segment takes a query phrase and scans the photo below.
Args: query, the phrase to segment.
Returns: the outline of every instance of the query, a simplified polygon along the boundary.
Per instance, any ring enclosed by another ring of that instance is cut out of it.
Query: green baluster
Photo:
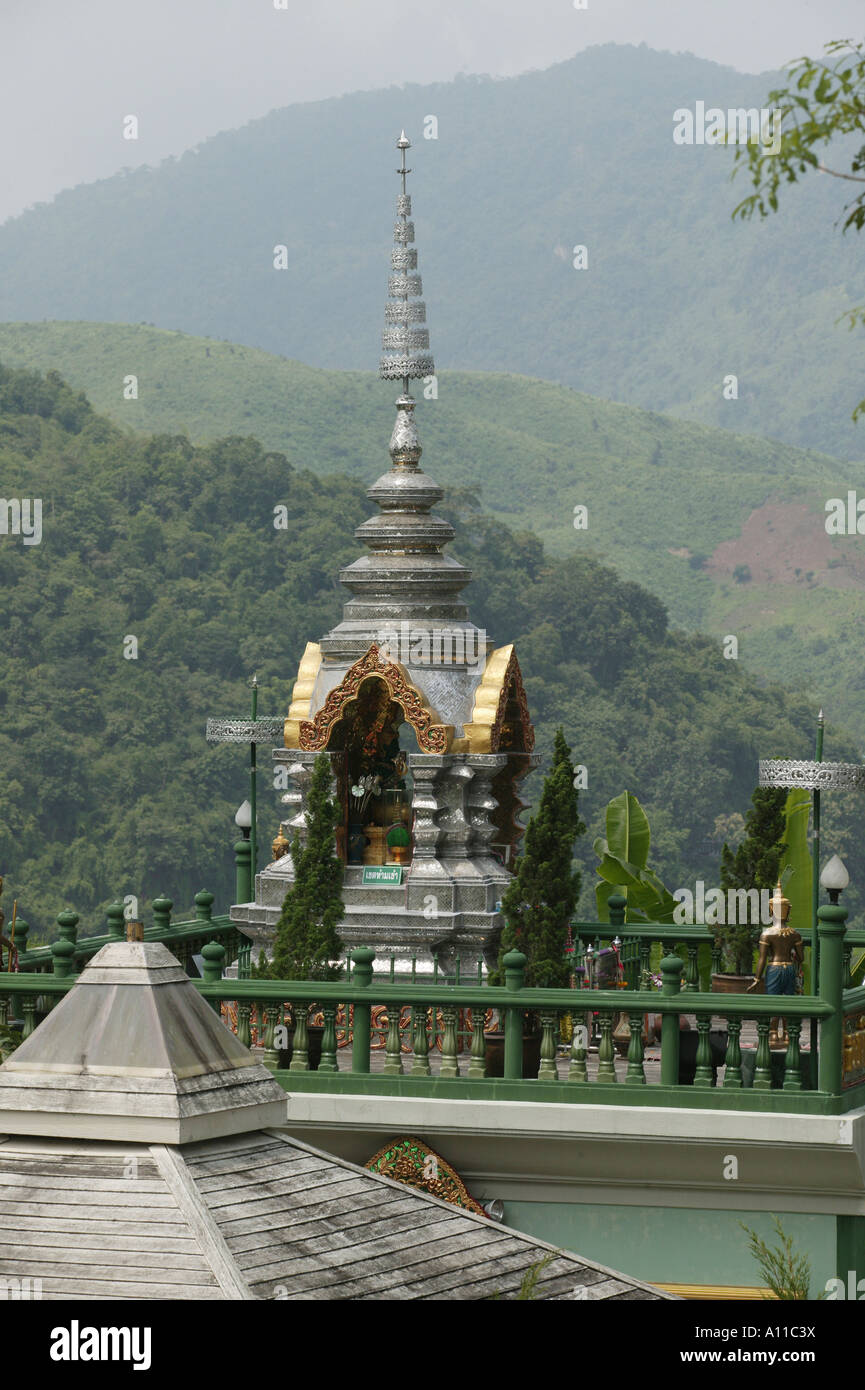
[[[598,1055],[598,1063],[597,1082],[602,1083],[613,1083],[617,1081],[614,1062],[614,1048],[612,1036],[613,1024],[613,1012],[608,1009],[599,1010],[599,1025],[601,1034]]]
[[[721,973],[722,957],[722,949],[718,938],[714,936],[711,951],[711,974],[717,974]]]
[[[570,1055],[568,1081],[581,1084],[588,1084],[587,1062],[588,1048],[588,1035],[589,1031],[585,1015],[575,1015],[574,1029]]]
[[[626,1076],[626,1083],[635,1084],[647,1084],[644,1069],[644,1052],[642,1038],[643,1015],[640,1011],[628,1013],[630,1039],[627,1057],[628,1064]]]
[[[252,1006],[251,1001],[242,1000],[238,1002],[237,1037],[242,1046],[249,1048],[251,1045],[251,1018]]]
[[[324,1027],[322,1042],[321,1059],[318,1067],[319,1072],[336,1073],[338,1069],[337,1054],[336,1019],[337,1006],[334,1002],[323,1005]]]
[[[110,941],[125,941],[124,904],[119,900],[115,900],[106,910],[106,916],[108,923],[108,929],[107,934]]]
[[[432,1073],[428,1056],[429,1046],[427,1029],[428,1025],[428,1009],[424,1006],[418,1005],[414,1011],[413,1060],[410,1074],[428,1076]]]
[[[161,940],[171,931],[171,911],[174,901],[162,895],[153,900],[152,905],[154,924],[157,940]]]
[[[699,992],[700,986],[698,964],[698,946],[694,943],[686,943],[687,963],[683,992]]]
[[[787,1022],[788,1043],[785,1060],[785,1071],[782,1089],[789,1091],[799,1091],[803,1089],[801,1074],[800,1039],[802,1020],[798,1018],[789,1018]]]
[[[276,1047],[275,1035],[278,1017],[283,1013],[283,1005],[275,1001],[258,1004],[259,1016],[264,1022],[264,1055],[262,1059],[264,1065],[274,1071],[278,1069],[279,1059]]]
[[[637,985],[642,981],[645,975],[649,973],[650,968],[651,950],[651,942],[646,938],[640,938],[639,947],[639,958],[640,978]]]
[[[401,1010],[399,1004],[392,1003],[387,1006],[387,1017],[388,1023],[385,1052],[384,1074],[391,1075],[403,1075],[403,1068],[401,1046],[400,1021]]]
[[[35,1028],[36,995],[27,994],[22,996],[21,1003],[23,1018],[22,1039],[28,1038],[33,1032]]]
[[[486,1074],[485,1070],[486,1062],[486,1045],[484,1033],[485,1011],[482,1007],[473,1007],[471,1011],[472,1033],[468,1074],[469,1079],[483,1079]]]
[[[457,1046],[457,1009],[455,1005],[446,1004],[442,1009],[443,1028],[442,1033],[442,1049],[440,1075],[447,1078],[456,1078],[460,1075],[458,1063]]]
[[[542,1036],[540,1055],[540,1065],[538,1075],[538,1080],[558,1080],[558,1074],[556,1064],[556,1040],[555,1036],[558,1022],[558,1011],[545,1010],[540,1013]]]
[[[723,1083],[725,1089],[741,1089],[743,1084],[742,1077],[740,1038],[742,1023],[741,1018],[735,1017],[727,1019],[728,1040],[725,1057],[725,1073]]]
[[[214,901],[214,895],[205,890],[201,890],[194,896],[195,912],[195,919],[200,921],[209,922],[212,920],[212,905]]]
[[[696,1054],[696,1066],[693,1086],[698,1089],[711,1088],[713,1079],[712,1072],[711,1045],[709,1036],[711,1025],[711,1015],[704,1013],[700,1013],[696,1015],[697,1022],[698,1038]]]
[[[8,1027],[9,1007],[9,998],[6,996],[0,996],[0,1026],[4,1027]]]
[[[843,963],[842,967],[843,989],[850,989],[853,985],[851,971],[852,945],[845,945],[843,952]]]
[[[292,1056],[289,1071],[309,1071],[309,1054],[308,1022],[310,1006],[307,1001],[293,1003],[293,1013],[295,1021]]]
[[[757,1028],[758,1038],[755,1063],[754,1089],[766,1090],[771,1088],[771,1054],[769,1046],[769,1039],[770,1019],[766,1016],[757,1018]]]

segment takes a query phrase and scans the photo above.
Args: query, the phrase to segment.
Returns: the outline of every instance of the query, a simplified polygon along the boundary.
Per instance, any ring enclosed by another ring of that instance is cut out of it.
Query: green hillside
[[[862,336],[834,325],[847,307],[865,301],[865,265],[856,236],[843,237],[834,225],[848,194],[840,180],[812,178],[786,191],[781,212],[764,224],[732,224],[731,210],[749,191],[744,179],[729,183],[734,151],[722,146],[673,144],[673,112],[682,107],[760,108],[779,75],[747,76],[694,56],[612,44],[587,49],[559,66],[506,79],[460,78],[448,84],[409,85],[286,107],[236,130],[218,134],[184,156],[66,191],[0,227],[0,319],[144,322],[263,348],[324,367],[367,370],[376,363],[391,236],[396,136],[403,125],[413,140],[411,188],[434,348],[439,368],[514,373],[559,382],[594,395],[853,458],[865,452],[850,412],[862,395]],[[721,387],[729,372],[739,377],[739,400],[724,400]],[[573,269],[574,246],[588,247],[588,270]],[[272,268],[276,245],[287,247],[287,269]],[[430,114],[438,120],[437,139],[422,138]]]
[[[0,535],[0,712],[0,866],[30,925],[47,933],[58,909],[71,903],[83,915],[82,930],[94,930],[107,903],[118,894],[170,892],[181,912],[203,884],[225,905],[232,892],[233,811],[247,789],[242,749],[207,747],[203,728],[207,715],[246,712],[250,671],[260,672],[262,713],[282,713],[303,644],[335,622],[341,606],[334,572],[358,552],[351,531],[370,510],[357,479],[310,473],[250,438],[228,438],[203,447],[175,435],[134,436],[120,431],[53,374],[46,379],[0,366],[0,474],[6,496],[44,499],[42,543],[26,547],[19,535]],[[462,499],[449,507],[459,529],[457,551],[476,574],[469,591],[474,619],[501,638],[517,640],[542,752],[548,756],[554,727],[560,722],[590,780],[580,804],[592,832],[582,844],[585,864],[607,799],[626,785],[640,795],[653,818],[654,862],[672,887],[717,875],[717,816],[746,809],[757,753],[807,753],[812,716],[803,698],[760,685],[707,638],[672,633],[659,600],[584,555],[548,561],[537,538],[482,516]],[[262,780],[262,836],[276,827],[279,801]],[[865,883],[865,852],[857,839],[848,850],[854,883]],[[836,756],[854,756],[852,741],[832,731],[827,744]],[[279,501],[290,507],[291,529],[275,531],[272,508]],[[138,638],[137,660],[123,657],[128,636]],[[830,812],[853,819],[838,799]],[[379,403],[380,431],[391,412]]]
[[[442,373],[438,400],[420,401],[418,413],[426,467],[444,485],[463,488],[479,484],[484,508],[512,527],[531,529],[556,556],[597,555],[662,598],[676,624],[739,638],[739,659],[756,672],[806,692],[865,745],[865,673],[859,655],[865,620],[865,563],[861,538],[830,538],[825,531],[825,500],[858,485],[865,493],[865,468],[758,438],[740,436],[597,399],[531,379],[490,374]],[[16,365],[58,370],[117,423],[142,432],[187,432],[196,444],[227,434],[251,434],[286,455],[294,467],[322,474],[338,471],[369,484],[385,467],[392,391],[371,373],[339,373],[314,369],[252,349],[140,326],[47,323],[0,326],[0,360]],[[589,507],[589,530],[575,531],[573,507]],[[138,376],[138,400],[123,399],[124,377]]]

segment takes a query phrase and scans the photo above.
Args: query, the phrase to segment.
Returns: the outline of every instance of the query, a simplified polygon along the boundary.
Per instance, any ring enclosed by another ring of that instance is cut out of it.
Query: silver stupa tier
[[[786,760],[772,759],[759,761],[759,785],[769,787],[814,790],[865,790],[865,765],[807,760]]]

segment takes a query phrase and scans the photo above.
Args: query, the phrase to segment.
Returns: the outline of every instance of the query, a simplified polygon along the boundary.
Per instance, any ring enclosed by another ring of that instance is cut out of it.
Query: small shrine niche
[[[418,751],[417,740],[403,708],[382,678],[372,675],[362,682],[355,698],[348,701],[328,740],[328,751],[344,753],[338,765],[337,785],[344,818],[337,835],[338,852],[347,864],[410,864],[412,856],[412,780],[409,768],[409,754]]]

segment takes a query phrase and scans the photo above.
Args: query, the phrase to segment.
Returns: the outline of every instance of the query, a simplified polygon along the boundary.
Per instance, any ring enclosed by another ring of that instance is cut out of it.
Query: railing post
[[[107,933],[109,941],[125,941],[124,905],[122,901],[116,900],[106,908],[106,916],[108,924],[108,929]]]
[[[15,946],[19,956],[24,954],[27,950],[27,939],[29,931],[29,925],[23,918],[18,918],[15,927]]]
[[[195,896],[194,900],[195,908],[195,919],[199,921],[208,922],[212,921],[212,905],[214,901],[214,895],[205,890],[200,890]]]
[[[251,842],[248,839],[240,839],[234,844],[235,866],[235,894],[237,903],[246,903],[252,900]]]
[[[152,904],[154,923],[154,928],[161,934],[168,933],[171,929],[171,910],[173,906],[172,900],[163,895],[153,900]]]
[[[74,973],[75,947],[73,943],[67,939],[60,939],[50,944],[50,948],[52,959],[53,975],[62,978],[70,978]]]
[[[821,905],[818,909],[818,933],[819,995],[832,1009],[832,1015],[821,1020],[818,1062],[819,1089],[835,1096],[841,1093],[843,1033],[843,956],[847,909],[837,902]]]
[[[370,1044],[371,1002],[354,1000],[352,1058],[352,1072],[368,1074],[370,1069]],[[372,983],[375,953],[370,947],[359,947],[351,953],[353,964],[353,984],[362,989],[369,989]]]
[[[204,983],[209,984],[215,984],[221,982],[225,964],[226,952],[224,947],[220,942],[210,941],[202,948],[203,970]],[[221,1016],[221,1000],[215,999],[209,1001],[214,1011]]]
[[[505,1009],[504,1025],[505,1023],[504,1062],[503,1070],[505,1079],[522,1079],[523,1025],[523,1008],[510,1006]],[[523,988],[527,958],[522,952],[514,950],[505,954],[503,961],[506,988],[510,991],[518,991]]]
[[[627,900],[625,895],[620,893],[614,893],[609,896],[608,901],[609,918],[611,927],[623,927],[625,924],[625,916],[627,904]]]
[[[79,921],[79,915],[71,910],[64,910],[57,916],[56,920],[59,930],[60,939],[71,943],[74,949],[77,938],[77,925]]]
[[[679,1067],[679,1045],[680,1021],[678,1013],[663,1013],[662,1019],[661,1085],[674,1086],[678,1085]],[[662,978],[661,997],[670,997],[679,996],[683,963],[677,955],[667,955],[660,962]]]

